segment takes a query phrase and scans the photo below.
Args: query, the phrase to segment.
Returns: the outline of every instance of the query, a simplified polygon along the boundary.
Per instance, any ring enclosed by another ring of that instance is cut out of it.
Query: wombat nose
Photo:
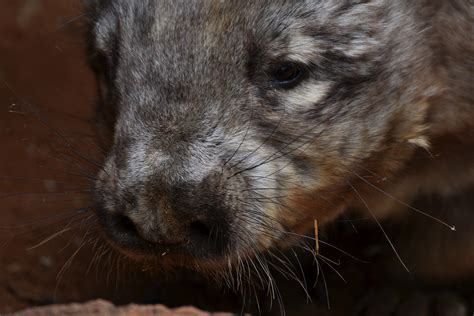
[[[135,222],[129,217],[123,214],[117,214],[115,217],[115,229],[126,241],[140,240],[164,246],[172,246],[181,244],[185,242],[184,234],[175,231],[174,233],[163,233],[163,227],[157,227],[157,225],[150,223],[139,224]]]
[[[139,224],[135,222],[129,217],[122,214],[117,214],[115,220],[115,230],[122,235],[125,240],[141,239],[145,241],[163,246],[176,246],[181,245],[187,242],[198,245],[209,241],[213,233],[213,225],[204,219],[196,220],[191,218],[187,221],[182,221],[178,224],[165,221],[154,223],[148,222]]]
[[[212,226],[208,224],[205,222],[197,220],[191,223],[188,228],[188,233],[191,240],[198,241],[205,241],[210,239],[212,234]]]

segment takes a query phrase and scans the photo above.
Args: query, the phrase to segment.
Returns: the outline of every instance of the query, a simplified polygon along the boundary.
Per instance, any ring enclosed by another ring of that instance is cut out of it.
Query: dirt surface
[[[244,303],[239,297],[197,279],[192,275],[179,275],[184,281],[167,280],[151,273],[136,263],[124,258],[108,248],[94,228],[95,220],[88,208],[92,205],[91,192],[97,163],[101,158],[101,152],[94,143],[93,130],[94,79],[85,63],[81,24],[82,16],[77,0],[2,0],[0,6],[0,274],[0,313],[11,313],[28,307],[77,302],[84,302],[100,298],[119,305],[134,303],[164,304],[172,307],[193,305],[205,310],[240,312]],[[306,315],[318,312],[318,315],[337,315],[342,304],[334,304],[328,312],[325,285],[321,282],[313,289],[314,279],[307,279],[313,303],[309,302],[299,283],[284,280],[278,285],[285,294],[285,305],[288,315]],[[344,284],[336,272],[326,275],[332,302],[341,302],[340,297],[352,299],[352,291],[361,273],[356,265],[351,265],[350,284]],[[278,307],[269,312],[271,303],[268,293],[264,291],[260,300],[260,314],[280,314]],[[110,303],[98,302],[86,308],[116,311]],[[259,311],[247,304],[244,310]],[[49,309],[41,309],[34,312],[46,314]],[[128,315],[129,308],[119,310],[124,315]],[[83,309],[74,304],[70,310]],[[57,307],[56,311],[63,311],[62,307]]]
[[[232,315],[227,313],[210,313],[204,312],[192,307],[182,307],[174,309],[170,309],[162,305],[149,305],[145,306],[132,304],[124,307],[117,307],[106,301],[99,300],[88,303],[82,304],[56,305],[31,309],[13,314],[16,316],[53,316],[72,315],[76,316],[97,315],[139,316],[149,316],[153,315],[168,316],[227,316]]]

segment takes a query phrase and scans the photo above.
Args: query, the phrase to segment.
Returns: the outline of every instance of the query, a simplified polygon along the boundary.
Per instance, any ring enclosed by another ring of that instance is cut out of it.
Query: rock
[[[55,316],[72,315],[76,316],[97,315],[139,316],[155,315],[166,316],[229,316],[232,314],[224,313],[210,313],[201,311],[193,307],[183,307],[175,309],[171,309],[161,305],[137,305],[133,304],[128,306],[118,307],[107,301],[101,300],[94,301],[82,304],[53,305],[42,307],[32,308],[12,314],[15,316]]]

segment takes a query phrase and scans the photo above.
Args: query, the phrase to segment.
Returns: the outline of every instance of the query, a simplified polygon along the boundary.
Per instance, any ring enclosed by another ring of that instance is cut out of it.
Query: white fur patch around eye
[[[303,64],[307,64],[314,60],[315,55],[322,53],[323,51],[319,42],[312,37],[299,34],[295,34],[291,36],[290,41],[287,48],[289,53],[288,52],[287,58],[294,61],[299,62]]]
[[[291,90],[282,92],[282,103],[288,112],[308,110],[312,108],[326,97],[331,88],[332,84],[331,82],[319,82],[314,80],[302,84],[298,87]]]
[[[368,53],[373,51],[377,48],[379,44],[377,40],[369,37],[364,37],[360,36],[354,38],[350,43],[343,45],[333,47],[334,50],[342,52],[346,56],[350,58],[359,58]]]

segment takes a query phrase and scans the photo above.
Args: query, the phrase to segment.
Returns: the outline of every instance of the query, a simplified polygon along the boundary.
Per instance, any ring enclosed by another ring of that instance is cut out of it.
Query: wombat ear
[[[93,17],[94,16],[103,9],[107,8],[111,3],[114,0],[79,0],[82,2],[83,8],[86,13],[87,14]]]
[[[82,2],[83,6],[87,9],[94,9],[99,7],[103,5],[108,0],[82,0]]]
[[[95,8],[100,1],[101,0],[81,0],[81,2],[83,6],[86,10],[89,10]]]

